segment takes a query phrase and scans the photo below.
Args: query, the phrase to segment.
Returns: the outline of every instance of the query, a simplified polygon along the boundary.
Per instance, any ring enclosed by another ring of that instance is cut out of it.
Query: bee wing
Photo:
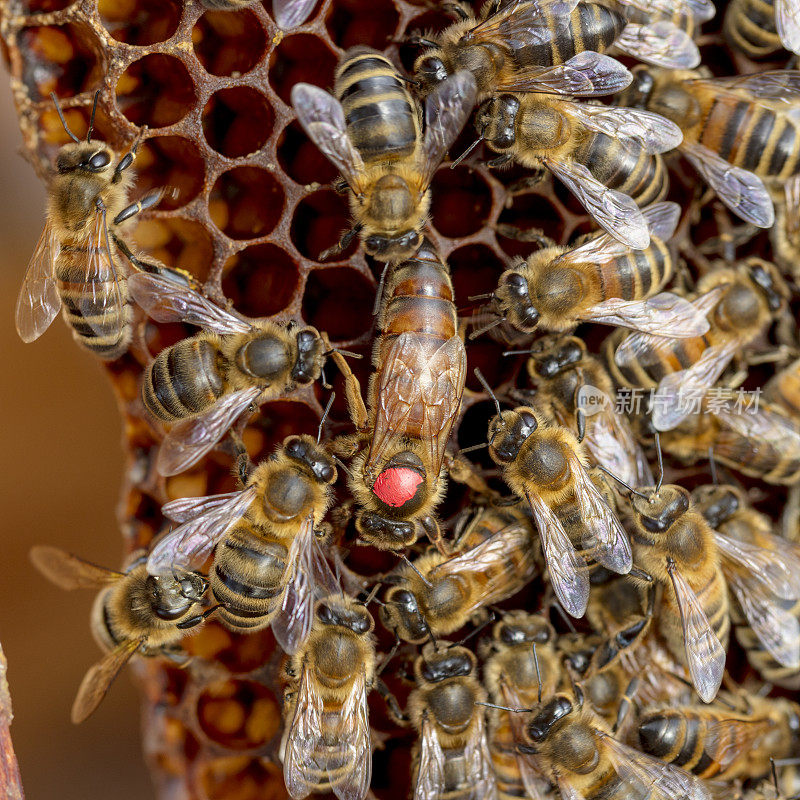
[[[124,641],[108,653],[98,662],[88,670],[82,681],[71,710],[71,719],[74,724],[79,724],[89,717],[97,708],[122,668],[143,643],[145,639],[134,639]]]
[[[341,105],[332,95],[320,88],[306,83],[298,83],[291,90],[291,102],[300,123],[307,134],[320,150],[339,170],[354,193],[362,194],[364,189],[363,176],[365,167],[362,157],[352,144],[348,136],[346,123]]]
[[[363,800],[367,793],[371,782],[372,763],[365,673],[363,666],[354,681],[337,719],[337,724],[333,732],[339,748],[346,750],[346,755],[337,754],[336,763],[337,771],[328,770],[328,775],[331,782],[333,791],[340,800]],[[342,780],[339,773],[342,761],[350,766]]]
[[[547,168],[551,170],[577,198],[597,223],[619,241],[634,249],[642,249],[648,246],[650,238],[646,223],[640,210],[633,199],[627,195],[607,187],[597,180],[585,166],[573,161],[557,161],[547,158],[542,160]]]
[[[323,700],[304,662],[294,713],[288,733],[283,763],[285,785],[290,796],[298,800],[307,796],[316,782],[316,777],[327,766],[319,761],[318,752],[327,749],[323,737],[322,719],[323,709]]]
[[[420,751],[417,769],[417,778],[414,790],[413,800],[438,800],[443,793],[445,788],[444,772],[445,768],[445,757],[433,724],[426,711],[422,723]]]
[[[311,630],[316,600],[337,593],[341,589],[323,554],[314,531],[313,517],[309,516],[303,522],[289,549],[288,562],[293,571],[285,591],[280,614],[273,620],[272,629],[276,639],[287,654],[295,654],[305,642]]]
[[[425,103],[425,131],[420,158],[422,186],[427,188],[447,151],[465,124],[475,104],[477,89],[475,79],[471,72],[462,70],[449,77],[427,96]]]
[[[781,599],[790,600],[800,599],[800,562],[796,548],[785,547],[778,551],[723,535],[714,531],[715,542],[723,558],[723,569],[726,561],[735,566],[735,572],[742,570],[748,575],[748,580],[759,582],[767,591]],[[779,537],[764,533],[763,537],[778,541]]]
[[[167,503],[161,508],[163,516],[175,522],[182,523],[194,518],[201,514],[216,508],[233,499],[239,497],[240,491],[210,496],[181,498]]]
[[[670,292],[663,292],[644,300],[628,301],[617,298],[610,298],[590,307],[579,319],[610,325],[615,325],[663,337],[684,338],[693,338],[705,334],[709,329],[709,324],[704,313],[699,310],[689,301]]]
[[[651,205],[644,209],[642,213],[647,223],[652,237],[656,237],[665,242],[672,238],[679,222],[681,213],[681,208],[677,203],[669,201],[663,201]]]
[[[573,617],[580,618],[585,612],[589,594],[589,582],[586,575],[587,567],[583,557],[576,551],[558,518],[549,507],[534,493],[525,491],[525,495],[537,525],[542,543],[542,547],[555,593],[565,610]]]
[[[756,446],[761,442],[775,449],[779,453],[794,454],[800,446],[800,433],[790,417],[786,416],[779,408],[761,404],[754,412],[744,414],[721,408],[712,413],[739,436],[745,437]],[[719,433],[715,442],[715,451],[725,455],[729,447],[739,447],[740,443],[723,429]]]
[[[722,91],[734,92],[741,99],[743,95],[749,99],[755,98],[765,102],[778,102],[789,104],[789,108],[781,109],[786,113],[796,117],[797,113],[794,108],[797,96],[800,91],[800,73],[796,70],[773,70],[750,75],[735,76],[709,79],[694,79],[691,83],[704,85],[718,94]]]
[[[592,554],[595,559],[608,569],[621,574],[629,573],[632,565],[632,554],[627,535],[616,516],[592,481],[576,454],[572,453],[568,456],[570,469],[574,480],[574,489],[584,525],[591,532],[593,541]]]
[[[701,59],[698,47],[690,35],[672,22],[662,20],[653,23],[645,24],[629,23],[614,42],[614,46],[646,63],[669,69],[692,69],[699,65]]]
[[[800,229],[800,174],[786,180],[784,187],[785,209],[785,217],[784,224],[787,235],[791,237],[797,236]]]
[[[697,21],[703,22],[711,19],[715,16],[716,10],[712,0],[664,0],[621,0],[622,3],[648,13],[672,15],[676,10],[680,9],[686,14],[691,16]]]
[[[705,738],[705,752],[714,754],[714,759],[722,772],[726,769],[738,758],[755,746],[760,737],[769,731],[772,725],[771,721],[764,719],[741,720],[733,719],[722,719],[706,723]]]
[[[695,364],[688,368],[665,376],[661,380],[653,398],[652,421],[656,430],[664,431],[673,429],[689,416],[693,411],[691,402],[681,402],[681,398],[704,395],[715,383],[733,358],[740,344],[738,338],[734,337],[730,342],[708,347]]]
[[[574,96],[600,96],[617,92],[627,87],[632,81],[632,75],[626,67],[612,57],[591,51],[582,51],[561,64],[544,67],[533,65],[522,67],[514,72],[513,77],[497,86],[497,91],[523,92],[534,91],[557,93]]]
[[[371,468],[380,461],[392,444],[405,435],[407,424],[413,414],[421,414],[420,426],[421,434],[428,444],[433,479],[438,476],[450,431],[457,415],[464,386],[466,370],[466,355],[463,343],[457,335],[441,345],[431,356],[426,339],[412,333],[405,333],[397,337],[389,350],[380,373],[380,381],[377,393],[378,403],[375,427],[366,468]]]
[[[231,427],[239,416],[258,398],[262,391],[259,387],[250,387],[223,395],[213,405],[210,410],[200,415],[180,421],[173,425],[162,442],[156,460],[156,469],[163,477],[179,474],[195,464],[213,448]]]
[[[584,795],[568,782],[569,781],[562,776],[556,773],[554,777],[559,792],[561,796],[562,800],[585,800]],[[632,798],[626,798],[626,800],[635,800]]]
[[[212,303],[190,287],[158,274],[142,272],[136,272],[128,278],[128,289],[130,294],[151,318],[159,322],[173,322],[180,321],[221,334],[245,333],[252,329],[251,324],[245,320]]]
[[[679,146],[683,139],[683,134],[677,125],[658,114],[640,109],[572,103],[564,103],[564,110],[568,115],[577,118],[585,127],[619,140],[631,140],[648,153],[653,154],[666,152]]]
[[[206,503],[198,502],[195,508],[197,514],[159,539],[150,552],[147,563],[147,570],[152,575],[170,576],[182,571],[187,572],[200,565],[208,558],[227,529],[243,515],[256,497],[257,490],[253,485],[220,503],[220,495],[205,497]]]
[[[712,188],[727,207],[742,219],[758,227],[769,228],[774,224],[774,210],[772,201],[762,181],[757,175],[730,164],[708,148],[694,142],[684,142],[680,149],[695,169]]]
[[[787,668],[796,669],[800,666],[800,620],[790,611],[782,606],[781,601],[767,591],[762,583],[756,576],[740,570],[733,571],[727,570],[726,577],[728,584],[737,599],[750,627],[763,646],[778,663]]]
[[[594,732],[602,738],[608,756],[617,775],[630,790],[630,799],[655,800],[712,800],[709,792],[699,779],[680,768],[627,746],[612,736],[597,730]]]
[[[48,222],[45,226],[29,263],[17,301],[15,315],[16,329],[23,342],[29,343],[37,339],[50,325],[61,307],[61,302],[55,278],[55,265],[60,249],[60,245],[52,225]]]
[[[710,624],[693,590],[678,569],[672,569],[669,573],[675,593],[683,630],[686,659],[694,687],[702,700],[707,703],[711,702],[718,692],[725,666],[726,653]]]
[[[497,787],[492,762],[487,743],[483,711],[479,707],[473,712],[477,715],[464,749],[464,754],[466,770],[472,781],[471,791],[472,797],[481,800],[497,800]]]
[[[567,30],[570,22],[569,16],[578,4],[578,0],[530,0],[526,2],[512,2],[498,12],[489,16],[482,22],[467,33],[465,40],[477,44],[484,42],[495,46],[498,41],[502,42],[511,50],[517,50],[527,47],[551,42]],[[545,5],[549,13],[545,13]]]
[[[285,31],[289,31],[302,25],[310,16],[316,4],[316,0],[273,0],[272,4],[273,16],[279,29]]]
[[[775,0],[775,19],[776,29],[783,45],[788,50],[800,55],[800,2],[796,0]]]
[[[63,589],[68,590],[84,588],[93,588],[116,582],[124,574],[95,565],[57,547],[38,545],[31,548],[30,558],[35,567],[51,582]]]

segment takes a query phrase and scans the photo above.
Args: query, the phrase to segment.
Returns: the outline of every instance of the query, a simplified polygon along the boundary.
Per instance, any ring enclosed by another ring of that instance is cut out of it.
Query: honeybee
[[[562,671],[559,656],[555,649],[556,634],[551,624],[542,616],[519,611],[506,612],[493,628],[491,640],[481,647],[481,655],[484,660],[484,681],[493,702],[508,707],[523,708],[535,705],[543,697],[548,697],[557,690],[561,682]],[[517,742],[521,740],[523,720],[519,713],[498,710],[490,711],[489,724],[489,745],[500,800],[518,800],[528,794],[532,797],[539,798],[538,782],[542,776],[531,770],[529,761],[517,753]],[[531,783],[538,784],[534,790],[527,789]]]
[[[710,0],[690,0],[686,2],[664,3],[659,0],[635,0],[631,3],[621,0],[625,6],[627,20],[633,23],[639,23],[646,35],[652,31],[671,31],[662,24],[668,22],[682,33],[683,37],[672,35],[671,45],[679,47],[675,60],[683,60],[683,68],[691,68],[700,64],[700,55],[694,40],[702,23],[712,19],[717,11]],[[661,66],[666,64],[656,64],[655,60],[639,56],[640,60]]]
[[[531,378],[537,386],[536,401],[539,408],[560,425],[572,431],[585,446],[591,460],[609,470],[626,483],[634,485],[653,485],[653,478],[646,456],[634,436],[627,418],[614,410],[614,386],[601,361],[588,353],[585,343],[580,338],[548,336],[538,340],[533,346],[527,368]]]
[[[775,374],[763,387],[763,396],[766,401],[780,407],[796,419],[800,419],[800,360],[797,360]]]
[[[104,360],[114,360],[126,351],[131,337],[130,316],[125,278],[117,269],[112,241],[116,229],[139,212],[155,205],[161,197],[161,191],[151,192],[135,203],[127,203],[132,180],[129,168],[133,163],[141,135],[135,139],[129,151],[119,159],[108,144],[91,140],[99,92],[95,96],[86,142],[80,141],[68,127],[57,98],[52,97],[63,126],[72,140],[58,151],[50,184],[46,224],[30,261],[17,302],[15,321],[18,334],[25,343],[35,341],[50,325],[63,304],[62,316],[80,345]]]
[[[365,606],[343,595],[331,595],[316,604],[311,632],[302,650],[294,655],[286,667],[289,683],[285,697],[284,717],[287,722],[281,747],[285,784],[290,797],[299,800],[312,792],[334,792],[340,800],[363,800],[369,790],[371,775],[371,744],[367,699],[375,675],[374,621]]]
[[[333,96],[318,87],[303,83],[295,84],[291,93],[292,104],[302,127],[322,152],[341,172],[350,189],[350,204],[355,226],[342,238],[338,250],[346,249],[356,234],[361,235],[365,252],[381,261],[396,263],[412,257],[422,243],[422,232],[430,207],[429,185],[447,150],[463,126],[474,105],[475,81],[470,73],[462,71],[450,78],[428,96],[425,102],[425,132],[421,130],[421,110],[406,88],[397,70],[382,53],[363,47],[355,47],[344,53],[337,69]]]
[[[650,238],[648,223],[636,203],[644,207],[660,199],[666,190],[666,169],[658,154],[673,149],[681,142],[680,129],[672,122],[658,115],[638,110],[579,103],[554,95],[535,94],[519,95],[505,93],[494,96],[481,105],[476,114],[476,129],[489,148],[502,155],[490,163],[496,166],[515,160],[524,166],[535,169],[547,168],[572,192],[596,222],[615,239],[633,249],[647,248]]]
[[[650,710],[642,716],[638,728],[638,741],[645,752],[693,773],[701,778],[728,781],[738,778],[756,778],[768,774],[771,760],[795,756],[800,742],[800,706],[784,698],[765,698],[749,695],[743,698],[747,709],[741,713],[719,706],[675,706]]]
[[[620,104],[640,106],[666,117],[679,125],[684,135],[679,150],[731,211],[757,227],[770,228],[774,221],[774,209],[765,183],[779,185],[800,172],[800,123],[797,119],[797,106],[800,88],[800,72],[787,70],[724,78],[704,78],[697,72],[636,68],[633,85],[620,96]]]
[[[534,768],[541,769],[558,788],[564,800],[629,800],[633,798],[651,800],[711,800],[708,791],[696,777],[674,766],[642,753],[624,744],[613,736],[607,723],[584,703],[581,690],[577,687],[574,696],[565,692],[557,694],[542,706],[524,728],[524,740],[518,744],[519,751],[530,759]]]
[[[449,270],[426,238],[417,254],[403,264],[392,267],[387,275],[378,318],[379,333],[373,352],[374,373],[369,384],[369,414],[364,405],[358,381],[341,358],[336,361],[345,376],[348,404],[359,442],[369,441],[369,447],[354,458],[350,489],[361,509],[355,522],[361,538],[375,548],[399,550],[414,543],[423,529],[434,542],[440,540],[439,527],[433,513],[445,489],[442,465],[449,436],[460,407],[466,372],[466,352],[460,336]]]
[[[773,522],[752,507],[741,489],[728,485],[710,485],[696,488],[692,494],[699,510],[717,533],[716,542],[722,556],[723,571],[736,602],[732,605],[735,636],[745,650],[749,661],[766,679],[783,685],[800,682],[800,547],[772,533]]]
[[[708,331],[708,322],[688,301],[673,294],[660,291],[674,275],[674,258],[666,242],[673,235],[681,210],[675,203],[661,202],[644,209],[642,213],[649,230],[650,244],[642,250],[632,250],[607,234],[594,234],[577,246],[562,247],[553,243],[518,261],[500,276],[498,287],[491,296],[489,311],[522,333],[531,334],[540,327],[550,331],[568,331],[583,322],[617,325],[662,336],[689,337]]]
[[[796,0],[732,0],[726,11],[723,26],[723,32],[729,44],[744,53],[749,58],[755,60],[769,57],[783,48],[800,55],[800,6]]]
[[[258,631],[270,625],[276,638],[286,652],[293,655],[300,648],[310,632],[315,600],[338,591],[338,584],[324,556],[316,533],[332,500],[332,487],[338,475],[330,455],[312,436],[289,436],[271,457],[253,468],[242,491],[227,494],[175,500],[162,507],[164,516],[181,524],[156,542],[146,562],[149,574],[160,577],[178,575],[202,565],[214,553],[209,576],[210,590],[219,607],[219,620],[232,630],[242,632]]]
[[[475,703],[486,701],[486,694],[477,677],[476,657],[466,648],[455,645],[440,649],[432,643],[427,643],[415,663],[416,688],[409,697],[408,713],[420,738],[413,751],[413,780],[415,800],[495,800],[497,789],[487,742],[483,708]]]
[[[658,387],[652,399],[652,423],[656,430],[671,430],[691,414],[696,401],[704,396],[738,353],[764,331],[785,308],[788,289],[774,265],[752,256],[734,269],[717,269],[705,276],[697,285],[699,296],[694,302],[698,311],[709,316],[710,330],[703,336],[678,340],[638,333],[630,334],[617,348],[610,366],[618,383],[628,386]],[[609,353],[617,339],[613,335],[606,346]]]
[[[167,575],[155,576],[148,573],[144,556],[134,558],[124,573],[102,568],[55,547],[35,545],[30,554],[34,566],[51,582],[64,589],[103,587],[94,604],[91,617],[91,629],[97,643],[106,652],[105,656],[86,673],[73,704],[71,717],[74,724],[82,722],[95,711],[123,666],[135,654],[148,657],[165,655],[181,661],[180,641],[187,630],[202,623],[210,611],[203,599],[209,584],[201,574],[187,572],[180,576]]]
[[[531,520],[520,512],[504,509],[490,514],[507,520],[504,526],[473,547],[466,548],[450,559],[436,550],[422,555],[411,565],[402,566],[397,576],[397,583],[389,589],[380,612],[384,626],[402,640],[418,644],[424,642],[432,634],[436,636],[450,634],[464,626],[480,609],[511,597],[527,585],[536,573],[535,542]],[[472,524],[482,524],[481,514]]]
[[[159,449],[155,466],[162,475],[178,474],[193,465],[208,453],[247,409],[317,380],[321,374],[330,346],[325,337],[312,327],[280,326],[268,320],[252,320],[213,304],[192,288],[160,275],[140,272],[130,277],[128,283],[131,296],[154,319],[160,322],[180,321],[202,327],[204,331],[164,349],[144,371],[141,395],[145,408],[156,418],[172,425]]]
[[[501,411],[497,403],[498,414],[490,421],[488,435],[490,457],[502,468],[504,479],[513,491],[529,505],[538,528],[551,583],[557,597],[568,613],[579,618],[585,612],[589,591],[588,569],[583,552],[613,572],[626,573],[632,568],[631,549],[625,532],[603,495],[586,472],[582,447],[566,428],[548,425],[532,408],[520,407],[513,411]]]
[[[648,573],[660,592],[661,598],[658,607],[657,627],[673,656],[688,667],[694,687],[702,700],[708,704],[716,695],[723,676],[730,625],[728,592],[713,531],[692,502],[688,491],[679,486],[671,484],[648,489],[639,489],[631,498],[633,517],[636,530],[632,536],[634,560],[637,566]]]

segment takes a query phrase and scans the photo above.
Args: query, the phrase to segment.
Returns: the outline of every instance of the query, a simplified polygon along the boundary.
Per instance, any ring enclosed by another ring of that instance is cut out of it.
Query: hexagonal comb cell
[[[135,235],[136,241],[141,248],[168,266],[188,270],[200,280],[204,280],[208,275],[213,259],[214,248],[212,236],[207,227],[197,221],[175,216],[146,219],[138,225]]]
[[[288,797],[284,784],[282,771],[280,767],[265,761],[244,756],[239,758],[229,757],[215,758],[202,769],[200,777],[200,785],[205,797],[209,800],[283,800]]]
[[[251,71],[263,57],[266,43],[266,35],[252,11],[244,9],[237,11],[218,11],[210,10],[203,14],[197,22],[192,32],[192,40],[195,53],[206,71],[215,76],[238,76]]]
[[[300,253],[311,260],[318,261],[323,251],[337,245],[342,235],[350,226],[349,210],[346,198],[331,190],[322,190],[306,196],[298,205],[295,211],[291,227],[291,239]],[[356,249],[358,244],[354,241],[337,259],[346,260]]]
[[[254,239],[267,235],[275,226],[281,217],[285,200],[284,192],[278,181],[271,173],[256,167],[237,167],[220,175],[213,187],[209,199],[209,211],[214,222],[231,239]]]
[[[336,57],[330,48],[323,43],[318,37],[305,34],[287,36],[275,49],[270,56],[269,77],[270,83],[279,97],[284,103],[289,104],[291,88],[298,82],[307,82],[325,88],[332,86]]]
[[[98,9],[103,25],[116,40],[134,46],[144,46],[166,41],[174,35],[181,17],[181,3],[175,0],[98,0]]]
[[[289,305],[300,283],[299,270],[291,257],[282,249],[271,243],[250,245],[234,255],[225,265],[222,287],[224,293],[239,311],[251,317],[270,316],[278,313]]]
[[[359,45],[377,48],[383,47],[386,41],[393,37],[400,17],[393,3],[388,0],[343,0],[333,6],[326,20],[326,24],[331,37],[342,50]]]
[[[492,208],[491,189],[476,170],[462,165],[452,170],[449,166],[438,170],[432,183],[432,196],[431,213],[433,225],[441,235],[451,238],[462,238],[478,232],[485,226]]]
[[[137,151],[135,166],[136,170],[136,190],[144,193],[149,190],[163,187],[165,191],[157,207],[162,210],[172,210],[183,206],[195,199],[202,189],[205,181],[205,163],[196,145],[191,139],[181,136],[155,136],[144,141]]]
[[[337,170],[330,162],[308,138],[302,130],[299,124],[295,121],[284,128],[279,137],[277,147],[277,156],[280,167],[291,179],[302,185],[306,185],[314,183],[325,184],[333,182],[338,176]]]
[[[267,97],[249,85],[220,90],[211,97],[202,111],[201,121],[205,138],[211,148],[227,158],[233,159],[251,154],[259,150],[269,137],[274,123],[274,113],[270,107]]]
[[[374,302],[375,291],[373,286],[362,273],[348,267],[329,267],[312,271],[306,282],[303,300],[303,317],[319,330],[327,332],[332,341],[349,341],[358,338],[370,329],[373,323],[372,310]],[[348,309],[347,313],[342,313],[343,308]]]

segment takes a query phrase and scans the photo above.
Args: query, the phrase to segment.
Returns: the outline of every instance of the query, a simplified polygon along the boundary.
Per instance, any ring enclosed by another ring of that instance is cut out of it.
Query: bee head
[[[527,280],[522,274],[510,269],[501,275],[495,295],[506,318],[515,328],[525,333],[532,333],[538,324],[540,315],[536,308],[532,304]]]
[[[507,410],[492,419],[489,425],[488,435],[489,439],[489,452],[494,461],[500,464],[509,463],[515,460],[523,444],[538,429],[538,422],[532,409],[522,407],[513,411]]]
[[[293,381],[302,385],[311,383],[319,377],[321,366],[321,358],[324,345],[319,333],[315,328],[308,327],[300,330],[295,337],[298,351],[297,359],[291,373]]]
[[[478,132],[490,145],[493,149],[501,151],[509,149],[515,144],[516,138],[515,126],[517,114],[520,107],[520,102],[514,95],[505,94],[493,98],[482,104],[476,113],[475,120],[475,127]]]
[[[56,168],[59,175],[78,171],[93,174],[101,174],[111,169],[114,158],[114,153],[108,145],[101,141],[68,143],[59,150],[56,160]]]
[[[692,498],[701,513],[713,529],[727,521],[745,505],[745,501],[739,489],[731,485],[707,485],[695,488],[692,493]]]
[[[527,729],[528,736],[532,742],[538,743],[547,738],[561,721],[574,711],[573,702],[565,695],[557,695],[548,702],[530,722]]]
[[[664,533],[685,513],[690,509],[690,493],[682,487],[670,484],[662,486],[657,494],[654,490],[644,490],[646,497],[634,495],[632,499],[632,504],[637,520],[645,530],[655,533]]]
[[[784,280],[772,264],[756,257],[752,257],[747,260],[745,266],[752,281],[765,297],[770,311],[777,312],[782,308],[789,295],[789,291]]]
[[[534,644],[546,644],[554,638],[554,630],[548,621],[540,615],[531,615],[520,612],[518,613],[512,612],[495,625],[494,637],[504,644],[511,645]]]
[[[419,89],[422,94],[427,94],[443,82],[449,77],[449,73],[440,55],[435,55],[423,54],[416,62],[414,69],[414,75],[419,84]]]
[[[298,462],[306,468],[318,482],[325,484],[334,484],[337,478],[337,471],[332,460],[328,454],[311,436],[305,435],[291,436],[284,440],[283,447],[284,452],[289,458]]]
[[[337,596],[333,595],[318,602],[315,612],[315,616],[320,623],[327,626],[336,626],[346,628],[358,635],[364,635],[373,631],[374,623],[372,617],[364,606],[354,603],[347,603]]]
[[[429,683],[437,683],[450,678],[469,676],[476,668],[476,657],[472,652],[462,646],[456,645],[439,649],[432,643],[428,643],[423,648],[420,660],[417,665],[418,677]]]
[[[146,579],[145,584],[149,598],[150,606],[155,616],[162,620],[173,621],[185,615],[195,603],[202,599],[208,587],[208,583],[203,576],[193,573],[187,573],[181,578],[170,576],[149,575]]]
[[[585,343],[575,337],[566,337],[548,336],[538,341],[531,351],[532,360],[536,374],[543,378],[551,378],[573,365],[581,362],[586,353]]]
[[[413,643],[422,643],[428,639],[429,629],[421,613],[417,599],[413,592],[406,588],[396,587],[387,592],[386,603],[379,612],[386,628],[395,631],[400,638]]]

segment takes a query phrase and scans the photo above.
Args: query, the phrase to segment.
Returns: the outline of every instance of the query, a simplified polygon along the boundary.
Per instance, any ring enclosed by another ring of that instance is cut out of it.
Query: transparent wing
[[[542,800],[541,786],[543,775],[540,765],[532,754],[524,754],[518,752],[515,757],[523,783],[529,796],[533,800]],[[500,687],[502,698],[501,702],[509,708],[523,708],[525,704],[520,695],[512,685],[507,682],[504,678],[500,678]],[[525,714],[510,712],[497,712],[507,714],[508,721],[515,741],[525,742]]]
[[[272,7],[275,20],[280,30],[289,31],[302,25],[310,16],[316,4],[316,0],[273,0]]]
[[[379,374],[376,421],[366,468],[371,470],[399,439],[408,434],[410,425],[416,427],[419,436],[427,442],[434,477],[438,475],[451,429],[459,409],[466,373],[466,355],[463,343],[458,336],[453,337],[431,353],[429,338],[412,333],[405,333],[396,338],[389,351]]]
[[[176,523],[182,523],[221,506],[227,502],[240,496],[240,491],[210,496],[192,497],[182,498],[166,503],[162,508],[162,515]]]
[[[723,569],[727,560],[748,574],[748,580],[758,582],[769,592],[782,599],[795,600],[800,598],[800,560],[795,549],[788,542],[782,541],[789,546],[774,551],[768,548],[726,536],[715,531],[715,542],[723,558]],[[777,540],[781,538],[765,533],[761,537]]]
[[[683,134],[677,125],[658,114],[640,109],[573,103],[564,103],[564,111],[569,115],[580,120],[583,125],[588,128],[619,140],[632,140],[646,152],[652,154],[667,152],[679,146],[683,139]]]
[[[725,665],[726,653],[710,624],[693,590],[678,569],[671,569],[669,573],[675,593],[683,630],[687,664],[695,689],[703,702],[710,703],[716,695],[722,680]]]
[[[185,284],[181,284],[160,274],[138,272],[128,277],[128,291],[136,302],[153,319],[159,322],[173,322],[180,321],[221,334],[245,333],[252,329],[251,323],[214,304]]]
[[[425,712],[422,724],[420,749],[416,781],[413,800],[439,800],[445,788],[444,772],[445,768],[445,757],[433,724],[427,712]]]
[[[15,315],[16,330],[23,342],[29,343],[37,339],[50,325],[61,307],[61,302],[55,278],[55,264],[61,247],[52,226],[48,222],[45,226],[29,263],[17,301]]]
[[[339,767],[343,759],[350,767],[342,779],[340,768],[333,772],[329,767],[328,775],[333,791],[340,800],[363,800],[369,790],[372,768],[366,682],[363,666],[355,679],[348,695],[337,718],[337,724],[334,729],[333,734],[340,749],[346,750],[347,756],[338,753],[335,766]]]
[[[171,427],[161,444],[156,461],[156,469],[163,477],[179,474],[195,464],[213,448],[226,433],[238,418],[261,395],[261,390],[256,386],[223,395],[208,411],[200,415],[178,422]]]
[[[472,796],[481,800],[497,800],[497,787],[491,758],[488,747],[483,713],[479,706],[472,712],[477,714],[476,722],[472,727],[464,749],[464,756],[467,773],[471,779]]]
[[[678,204],[670,201],[664,201],[650,205],[641,211],[647,223],[652,237],[657,237],[663,241],[667,241],[672,238],[679,222],[681,213],[681,209]]]
[[[122,668],[143,643],[145,639],[125,640],[107,654],[97,663],[88,670],[82,681],[72,707],[71,719],[74,724],[79,724],[89,717],[99,705]]]
[[[786,49],[796,54],[800,54],[800,2],[796,0],[775,0],[775,22],[777,31],[782,43]]]
[[[364,189],[363,181],[364,165],[362,157],[352,144],[347,134],[345,118],[340,103],[329,93],[313,85],[302,83],[298,83],[291,90],[291,102],[300,123],[309,137],[326,157],[337,167],[355,194],[362,194]]]
[[[293,571],[285,591],[280,614],[273,620],[272,629],[276,639],[286,653],[294,654],[303,646],[311,630],[314,616],[314,607],[317,600],[340,591],[339,585],[322,551],[314,531],[313,516],[304,520],[289,549],[288,562]]]
[[[789,610],[783,607],[778,599],[767,591],[761,581],[755,576],[739,570],[733,571],[727,570],[726,577],[729,586],[735,595],[751,629],[763,646],[778,663],[785,667],[793,669],[800,667],[800,620]]]
[[[197,515],[161,537],[156,543],[149,554],[147,565],[148,572],[152,575],[171,576],[178,572],[188,572],[202,565],[212,553],[216,545],[230,526],[236,522],[246,511],[256,497],[257,489],[251,486],[230,499],[220,503],[218,495],[207,497],[205,507],[199,503],[196,507]]]
[[[615,190],[610,189],[595,179],[585,166],[573,161],[557,161],[547,158],[542,161],[565,185],[577,198],[596,222],[616,239],[634,249],[645,249],[649,243],[649,234],[646,223],[640,210],[632,198]]]
[[[663,20],[654,23],[644,24],[629,23],[613,43],[616,47],[642,61],[669,69],[692,69],[699,65],[701,59],[698,47],[690,35],[671,22]]]
[[[630,789],[632,797],[648,800],[712,800],[709,792],[698,778],[673,765],[643,753],[628,746],[609,735],[596,731],[603,741],[609,758],[618,776]]]
[[[469,72],[462,70],[449,77],[432,92],[428,96],[425,101],[425,131],[420,158],[421,186],[427,188],[447,151],[465,124],[475,104],[477,89],[474,76]]]
[[[734,431],[741,437],[746,437],[754,449],[758,449],[760,442],[769,445],[779,453],[794,454],[800,446],[800,433],[790,417],[786,416],[779,408],[761,404],[754,413],[737,413],[733,410],[715,409],[714,414],[725,426]],[[724,430],[718,436],[718,440],[715,444],[715,451],[720,447],[724,449],[729,442]],[[739,446],[735,440],[732,446]]]
[[[478,44],[482,42],[495,46],[498,41],[502,42],[511,50],[519,50],[523,48],[551,42],[568,30],[570,14],[578,4],[578,0],[553,0],[544,4],[536,0],[527,2],[512,2],[498,12],[489,16],[465,35],[464,42]],[[545,4],[550,14],[545,13]]]
[[[691,302],[670,292],[663,292],[650,298],[637,301],[628,301],[617,298],[610,298],[589,308],[579,319],[610,325],[620,326],[658,336],[678,338],[691,338],[703,335],[709,330],[709,324],[704,313],[696,308]]]
[[[284,760],[284,781],[289,795],[296,800],[306,797],[317,782],[317,776],[325,770],[325,764],[321,762],[317,752],[324,752],[326,748],[322,731],[323,700],[316,688],[316,683],[311,677],[304,663],[294,712],[287,738]]]
[[[632,565],[632,553],[627,534],[584,468],[576,454],[571,452],[568,456],[570,470],[574,480],[574,488],[583,523],[590,534],[592,557],[608,569],[621,574],[629,573]]]
[[[748,720],[725,719],[706,722],[705,739],[705,750],[709,753],[714,753],[714,759],[722,771],[726,770],[738,757],[745,756],[769,730],[772,724],[769,720]]]
[[[623,4],[637,8],[647,13],[664,14],[671,17],[677,7],[701,22],[707,21],[714,17],[716,10],[711,0],[675,0],[622,0]]]
[[[712,345],[706,349],[696,363],[689,368],[672,373],[663,377],[653,398],[652,421],[655,428],[660,431],[672,430],[694,412],[692,398],[701,398],[713,386],[733,358],[740,345],[739,339],[735,337],[731,341],[720,345]]]
[[[526,492],[525,496],[529,504],[538,528],[546,561],[554,591],[565,610],[573,617],[580,618],[585,612],[589,594],[589,584],[586,563],[581,555],[576,551],[557,516],[553,512],[535,493]]]
[[[791,115],[796,116],[792,107],[796,105],[797,96],[800,91],[800,72],[796,70],[772,70],[749,75],[736,76],[706,79],[695,79],[692,84],[702,84],[718,94],[722,91],[733,92],[739,97],[750,101],[754,98],[763,102],[772,103],[782,103],[789,107],[782,109]]]
[[[580,792],[563,776],[556,773],[555,776],[555,781],[562,800],[585,800],[584,795]],[[635,800],[632,798],[626,798],[626,800]]]
[[[582,51],[563,63],[544,67],[535,65],[521,67],[506,81],[497,85],[497,91],[521,92],[534,91],[563,94],[573,96],[600,96],[618,92],[627,87],[632,81],[632,75],[626,67],[611,57],[591,51]]]
[[[94,588],[112,583],[123,577],[122,573],[103,568],[56,547],[38,545],[31,548],[30,558],[35,567],[51,582],[63,589],[68,590],[84,588]]]
[[[733,166],[711,150],[696,143],[684,142],[680,149],[692,165],[717,194],[722,202],[740,218],[758,227],[769,228],[774,224],[774,210],[771,198],[760,178],[751,172]]]

